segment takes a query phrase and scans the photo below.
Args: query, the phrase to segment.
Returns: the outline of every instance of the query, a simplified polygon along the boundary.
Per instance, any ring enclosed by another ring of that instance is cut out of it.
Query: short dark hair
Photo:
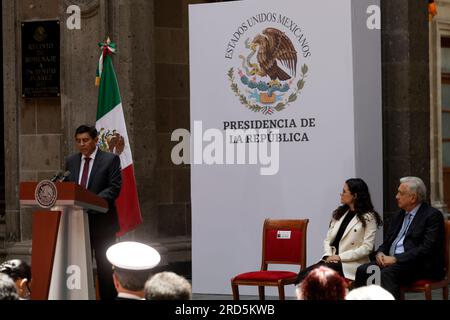
[[[114,271],[121,286],[125,289],[132,291],[140,291],[144,289],[145,283],[151,273],[151,269],[145,270],[130,270],[114,267]]]
[[[14,260],[10,260],[3,262],[0,266],[0,273],[2,273],[6,274],[11,277],[14,281],[21,279],[28,279],[28,281],[31,281],[31,269],[29,265],[25,261],[18,259],[12,259]]]
[[[87,133],[88,133],[92,139],[95,139],[98,135],[98,133],[95,127],[96,126],[82,125],[78,127],[75,132],[75,138],[78,134]]]

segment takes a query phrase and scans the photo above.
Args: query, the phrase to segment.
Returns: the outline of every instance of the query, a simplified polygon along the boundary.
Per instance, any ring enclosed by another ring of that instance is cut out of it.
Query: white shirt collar
[[[92,160],[96,159],[95,158],[98,150],[98,147],[96,147],[92,154],[88,157]],[[86,158],[83,154],[82,156],[82,160],[84,160]]]
[[[136,295],[128,293],[123,292],[119,292],[118,295],[119,298],[123,298],[135,300],[144,300],[144,299]]]
[[[421,203],[419,204],[409,212],[409,214],[411,217],[412,220],[414,218],[422,203]]]

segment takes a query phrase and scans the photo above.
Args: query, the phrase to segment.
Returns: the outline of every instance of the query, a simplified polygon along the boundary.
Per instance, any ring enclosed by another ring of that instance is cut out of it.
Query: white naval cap
[[[117,243],[108,248],[106,255],[107,258],[111,264],[119,268],[129,270],[147,270],[152,268],[159,264],[161,258],[159,253],[153,248],[147,245],[137,242],[129,241]]]

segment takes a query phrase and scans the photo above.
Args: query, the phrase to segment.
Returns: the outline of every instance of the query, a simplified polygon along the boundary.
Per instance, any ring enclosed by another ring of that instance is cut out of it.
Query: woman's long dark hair
[[[359,178],[352,178],[345,181],[352,195],[355,196],[354,210],[356,215],[361,222],[364,227],[366,226],[366,221],[367,217],[363,217],[367,214],[369,214],[376,220],[377,226],[381,226],[383,222],[380,216],[374,209],[367,184],[363,180]],[[333,213],[333,219],[338,220],[350,209],[348,205],[345,204],[338,207]]]

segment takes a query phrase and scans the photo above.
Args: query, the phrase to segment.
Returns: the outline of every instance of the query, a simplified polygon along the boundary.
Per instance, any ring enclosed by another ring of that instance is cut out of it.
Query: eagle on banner
[[[262,33],[255,36],[251,44],[252,51],[255,51],[259,47],[257,58],[258,65],[252,71],[253,73],[263,77],[268,75],[274,84],[278,79],[282,81],[289,79],[296,74],[297,57],[297,53],[290,39],[286,36],[284,32],[274,28],[265,28]],[[290,71],[290,75],[277,65],[277,60]]]

